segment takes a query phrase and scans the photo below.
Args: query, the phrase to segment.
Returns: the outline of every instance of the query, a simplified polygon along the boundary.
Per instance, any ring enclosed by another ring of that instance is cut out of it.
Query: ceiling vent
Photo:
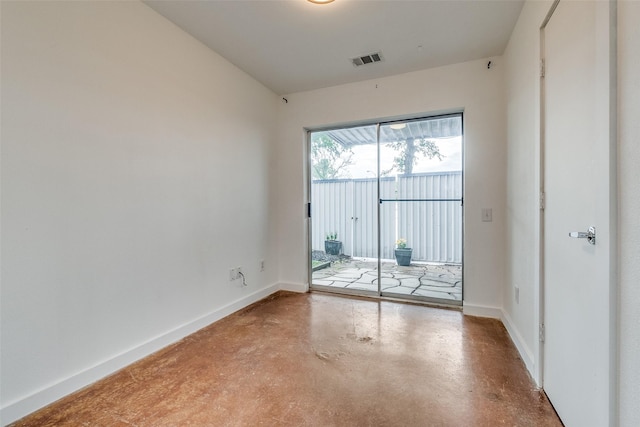
[[[357,67],[364,65],[371,64],[382,61],[383,59],[381,52],[377,52],[366,55],[352,58],[351,57],[351,61],[354,66]]]

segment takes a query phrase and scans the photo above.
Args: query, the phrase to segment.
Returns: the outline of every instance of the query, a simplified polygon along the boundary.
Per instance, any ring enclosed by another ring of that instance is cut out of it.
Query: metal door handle
[[[594,226],[590,226],[587,232],[571,232],[569,233],[569,237],[576,238],[586,238],[590,244],[595,245],[596,243],[596,230]]]

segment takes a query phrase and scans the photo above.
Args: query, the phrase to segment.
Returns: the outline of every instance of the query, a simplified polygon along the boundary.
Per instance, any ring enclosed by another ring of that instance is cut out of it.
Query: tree
[[[348,173],[345,168],[353,163],[353,151],[328,136],[324,133],[313,133],[311,141],[312,167],[312,175],[314,179],[323,180],[342,178],[348,177]]]
[[[438,146],[433,140],[427,139],[421,139],[409,138],[406,140],[402,140],[389,143],[387,145],[400,153],[394,159],[393,166],[389,169],[382,172],[383,176],[387,175],[395,169],[400,173],[406,175],[411,175],[419,154],[430,159],[437,158],[442,161],[443,156],[440,152]]]

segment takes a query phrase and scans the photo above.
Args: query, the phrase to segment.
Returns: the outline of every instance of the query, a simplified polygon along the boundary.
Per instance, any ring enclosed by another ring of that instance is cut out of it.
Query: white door
[[[610,260],[611,228],[613,199],[610,161],[611,151],[610,123],[616,124],[610,117],[609,44],[609,2],[571,1],[562,0],[543,30],[543,50],[545,70],[543,79],[544,161],[544,182],[545,200],[544,223],[544,322],[545,331],[543,375],[543,388],[566,426],[610,426],[613,412],[611,385],[615,377],[611,372],[612,339],[611,328],[612,287],[611,270],[616,264]],[[596,245],[590,244],[586,238],[571,238],[569,232],[586,232],[591,225],[596,229]]]

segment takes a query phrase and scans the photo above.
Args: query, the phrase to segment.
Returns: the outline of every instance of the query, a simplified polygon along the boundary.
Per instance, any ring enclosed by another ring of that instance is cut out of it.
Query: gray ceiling
[[[278,94],[292,93],[381,77],[499,55],[503,53],[523,4],[523,0],[413,0],[337,0],[327,5],[316,5],[304,0],[278,0],[236,1],[200,0],[191,1],[169,0],[147,0],[145,3]],[[352,66],[350,58],[377,51],[382,51],[383,62],[357,67]]]
[[[450,138],[462,135],[462,123],[460,115],[449,116],[399,122],[391,124],[384,124],[380,126],[380,141],[384,143],[422,139]],[[371,144],[377,142],[377,128],[373,125],[369,125],[328,130],[323,132],[337,142],[347,147],[364,144]],[[393,129],[392,125],[399,125],[403,127]]]

